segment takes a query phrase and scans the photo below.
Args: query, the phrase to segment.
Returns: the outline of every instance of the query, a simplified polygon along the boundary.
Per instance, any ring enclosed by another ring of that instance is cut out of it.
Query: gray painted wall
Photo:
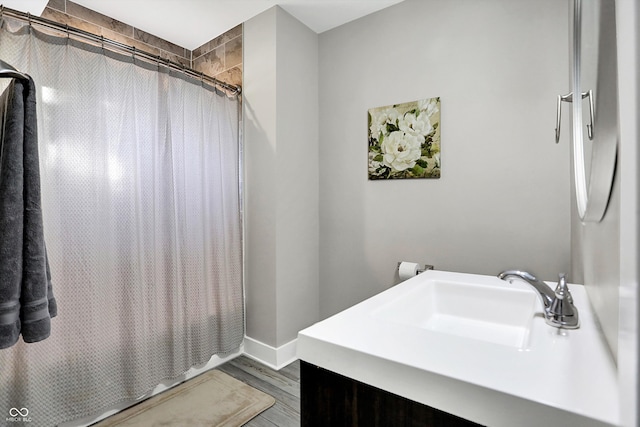
[[[617,0],[616,4],[619,134],[617,168],[609,207],[602,223],[582,225],[574,213],[572,220],[572,259],[578,274],[583,274],[589,297],[615,356],[618,367],[621,425],[625,427],[640,427],[639,400],[640,393],[639,368],[640,358],[638,333],[640,320],[639,312],[640,258],[640,208],[639,204],[640,126],[638,119],[638,108],[640,104],[640,26],[640,5],[634,0]]]
[[[432,263],[441,269],[493,274],[506,267],[528,268],[546,280],[569,268],[571,215],[569,163],[569,132],[565,132],[559,145],[553,144],[554,96],[568,91],[568,0],[455,0],[406,0],[398,5],[324,33],[318,39],[276,7],[245,23],[244,92],[245,118],[247,335],[269,345],[280,346],[307,324],[339,311],[397,282],[396,262],[403,259]],[[639,161],[637,108],[640,97],[638,62],[640,7],[632,0],[619,0],[617,4],[620,111],[620,167],[611,208],[604,224],[620,223],[618,359],[623,426],[638,426],[638,165]],[[432,181],[368,182],[366,176],[366,113],[369,108],[433,96],[442,96],[442,179]],[[601,274],[615,266],[615,259],[593,269]],[[573,235],[575,254],[582,254],[584,247]],[[575,272],[580,275],[582,258],[573,258]],[[566,111],[563,127],[569,128]],[[288,269],[297,260],[300,268]]]
[[[620,233],[620,273],[617,360],[620,384],[621,414],[622,425],[626,427],[640,427],[639,402],[639,346],[638,333],[639,327],[638,304],[640,300],[638,290],[640,281],[639,224],[640,211],[639,200],[639,174],[638,167],[640,163],[640,124],[638,120],[638,109],[640,105],[640,52],[640,5],[634,0],[618,0],[616,4],[619,101],[620,138],[618,163],[619,168],[620,215],[619,219]]]
[[[318,181],[318,36],[280,8],[275,6],[244,24],[244,85],[243,90],[245,166],[245,281],[247,316],[247,336],[273,347],[279,347],[296,338],[298,331],[319,320],[318,251],[319,230]]]
[[[608,206],[604,216],[600,222],[590,222],[582,223],[577,212],[576,203],[572,202],[572,222],[571,245],[573,278],[586,286],[592,306],[598,315],[602,327],[614,357],[618,351],[618,334],[620,267],[620,163],[618,158]],[[588,32],[592,31],[599,36],[598,51],[584,49],[581,70],[584,70],[582,81],[584,91],[592,89],[595,94],[595,109],[596,113],[592,142],[585,138],[585,147],[610,142],[619,143],[618,116],[618,98],[615,17],[614,0],[604,0],[600,11],[602,22],[593,24],[601,27],[600,32],[595,28],[588,29],[583,26],[583,37],[587,37]],[[603,184],[597,184],[590,188],[598,188]],[[575,190],[571,193],[575,201]],[[593,190],[588,192],[593,197]],[[601,164],[605,159],[599,158]],[[594,73],[591,79],[589,73]]]
[[[616,176],[614,180],[611,197],[605,216],[600,223],[581,223],[575,208],[572,208],[572,263],[573,277],[578,278],[577,283],[582,283],[586,286],[591,304],[597,314],[613,355],[617,357],[618,347],[618,334],[620,266],[620,177]],[[616,169],[620,170],[620,165],[618,161]]]
[[[268,12],[258,16],[244,24],[243,31],[244,42],[243,63],[243,97],[245,196],[245,232],[244,236],[245,248],[245,271],[246,335],[271,345],[275,345],[277,334],[276,322],[277,296],[276,273],[276,194],[277,190],[276,167],[276,111],[275,104],[277,87],[276,82],[276,49],[275,12]]]
[[[568,92],[568,1],[490,0],[408,0],[320,35],[320,317],[327,317],[396,283],[396,261],[404,260],[433,264],[439,269],[495,275],[505,268],[527,269],[545,280],[555,280],[559,272],[568,272],[570,261],[570,204],[568,131],[559,145],[554,144],[555,95]],[[442,176],[439,180],[367,181],[367,109],[436,96],[441,96]]]

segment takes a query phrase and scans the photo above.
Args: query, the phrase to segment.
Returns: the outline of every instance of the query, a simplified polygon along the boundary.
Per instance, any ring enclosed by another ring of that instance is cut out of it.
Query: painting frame
[[[441,139],[440,134],[441,124],[440,117],[441,101],[439,96],[415,101],[372,108],[368,110],[368,180],[408,179],[439,179],[441,175]]]

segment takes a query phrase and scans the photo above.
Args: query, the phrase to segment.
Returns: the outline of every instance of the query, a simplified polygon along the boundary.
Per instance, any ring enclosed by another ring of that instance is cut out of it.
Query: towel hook
[[[556,143],[559,143],[560,136],[561,118],[561,102],[573,102],[573,91],[565,95],[557,95],[557,113],[556,117],[555,140]],[[593,140],[594,112],[593,92],[594,91],[590,90],[581,94],[581,99],[588,98],[589,100],[590,123],[586,125],[588,134],[589,140]]]

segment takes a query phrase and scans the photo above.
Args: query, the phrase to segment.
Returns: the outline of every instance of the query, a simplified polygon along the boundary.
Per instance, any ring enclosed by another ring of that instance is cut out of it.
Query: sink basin
[[[552,425],[590,427],[611,427],[621,425],[619,414],[618,373],[614,360],[593,312],[583,285],[570,284],[575,306],[580,310],[581,324],[579,329],[554,328],[546,324],[538,294],[526,283],[518,279],[510,283],[493,276],[429,270],[392,287],[299,332],[296,351],[299,359],[339,374],[482,425],[497,427]]]
[[[528,290],[524,290],[496,278],[483,284],[441,280],[436,279],[424,281],[414,288],[383,305],[373,312],[371,316],[391,322],[439,333],[452,335],[522,349],[526,348],[533,319],[540,308],[540,303],[536,294]]]

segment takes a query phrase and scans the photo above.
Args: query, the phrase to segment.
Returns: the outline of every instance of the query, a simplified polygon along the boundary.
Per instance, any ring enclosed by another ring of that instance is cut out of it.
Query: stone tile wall
[[[192,68],[223,81],[236,85],[241,86],[242,82],[242,25],[239,25],[234,28],[219,36],[198,48],[192,51],[193,64]]]
[[[41,17],[99,35],[173,61],[217,79],[235,85],[242,86],[242,24],[219,36],[193,51],[187,49],[148,33],[142,30],[99,13],[68,0],[50,0]]]

